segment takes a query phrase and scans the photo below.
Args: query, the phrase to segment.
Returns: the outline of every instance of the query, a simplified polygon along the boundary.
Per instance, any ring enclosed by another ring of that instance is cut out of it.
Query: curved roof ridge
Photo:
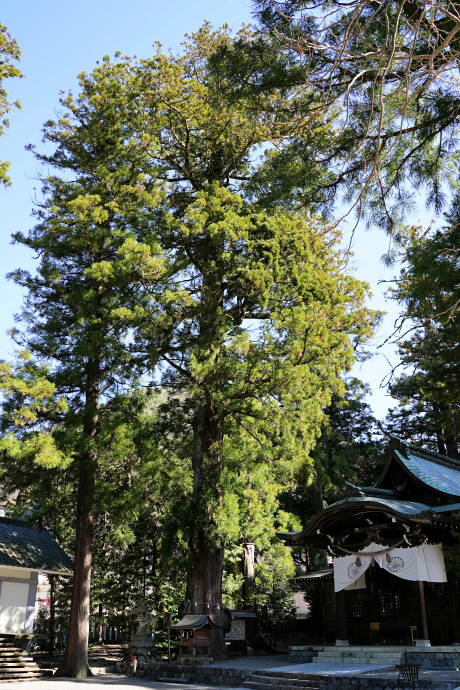
[[[403,445],[415,450],[417,453],[421,453],[425,455],[433,456],[434,461],[441,460],[450,464],[456,465],[460,471],[460,460],[458,460],[449,456],[426,449],[411,443],[396,436],[392,435],[390,437],[396,440]]]
[[[460,468],[449,463],[443,462],[435,462],[432,458],[409,451],[405,453],[395,448],[394,453],[399,463],[403,466],[410,477],[421,485],[437,492],[444,496],[452,499],[460,497]]]

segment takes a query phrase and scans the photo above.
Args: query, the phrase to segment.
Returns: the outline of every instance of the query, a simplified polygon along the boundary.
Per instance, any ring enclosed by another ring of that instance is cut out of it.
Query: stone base
[[[427,648],[431,647],[431,642],[428,640],[421,639],[417,639],[415,642],[415,645],[416,647]]]
[[[164,662],[155,664],[139,663],[135,676],[148,678],[152,680],[159,678],[177,679],[179,683],[199,684],[219,686],[223,686],[227,688],[240,688],[244,680],[247,679],[251,672],[247,669],[225,668],[220,668],[218,664],[211,666],[197,666],[170,664]],[[117,674],[126,673],[121,662],[117,664],[116,670]],[[131,670],[128,674],[133,675]]]
[[[301,646],[289,646],[289,660],[292,664],[303,663],[308,663],[312,662],[314,658],[318,656],[318,653],[324,649],[324,645],[305,645]]]
[[[337,639],[335,643],[335,646],[338,647],[348,647],[349,645],[349,641],[347,640],[343,640]]]
[[[130,657],[135,657],[138,661],[153,662],[162,660],[157,654],[154,646],[146,647],[137,647],[129,644],[128,651]]]
[[[213,662],[213,658],[209,656],[179,655],[177,658],[177,664],[189,666],[205,666],[210,664]]]

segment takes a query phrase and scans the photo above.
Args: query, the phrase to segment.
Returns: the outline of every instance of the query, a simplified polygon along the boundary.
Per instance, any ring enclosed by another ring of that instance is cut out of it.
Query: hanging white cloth
[[[333,559],[335,591],[360,587],[360,585],[350,586],[357,582],[364,574],[374,560],[378,565],[392,574],[403,579],[416,581],[420,580],[430,582],[446,582],[447,580],[441,545],[425,544],[416,547],[392,548],[372,543],[355,554]]]
[[[351,590],[366,589],[366,581],[365,572],[363,572],[358,578],[346,587],[344,588],[348,591]]]

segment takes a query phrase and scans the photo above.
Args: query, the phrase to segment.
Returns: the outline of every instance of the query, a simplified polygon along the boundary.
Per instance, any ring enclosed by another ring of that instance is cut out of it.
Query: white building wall
[[[1,567],[0,572],[0,633],[23,633],[32,634],[34,617],[36,592],[38,581],[38,573],[18,568],[11,568]]]

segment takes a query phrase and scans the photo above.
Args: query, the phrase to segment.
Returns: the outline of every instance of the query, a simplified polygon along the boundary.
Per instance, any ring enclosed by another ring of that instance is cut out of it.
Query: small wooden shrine
[[[422,647],[460,642],[460,578],[445,569],[444,548],[458,543],[460,504],[460,462],[393,438],[388,445],[383,473],[374,488],[349,486],[349,495],[320,512],[302,532],[279,535],[289,544],[313,547],[326,551],[332,559],[332,568],[304,575],[314,591],[312,606],[315,628],[326,643],[336,641],[337,645],[378,643],[383,644],[415,644]]]
[[[180,622],[171,626],[171,629],[180,629],[180,655],[183,656],[191,655],[196,656],[210,656],[211,638],[212,629],[217,627],[207,615],[187,615],[182,618]]]
[[[24,639],[30,639],[33,635],[34,615],[39,572],[49,574],[69,576],[73,574],[73,563],[47,530],[34,528],[24,521],[1,516],[0,521],[0,635],[19,636]]]

